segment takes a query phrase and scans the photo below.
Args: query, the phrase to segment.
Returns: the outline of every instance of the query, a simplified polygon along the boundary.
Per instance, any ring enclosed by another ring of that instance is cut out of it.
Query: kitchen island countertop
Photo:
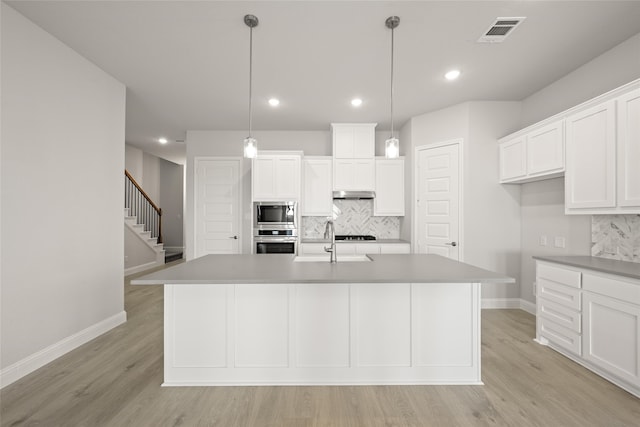
[[[294,262],[295,256],[271,254],[250,255],[208,255],[159,271],[131,280],[133,285],[176,284],[285,283],[471,283],[515,283],[514,279],[502,274],[493,272],[437,255],[411,254],[367,255],[372,261],[358,262],[340,261],[339,255],[337,265],[327,262]]]

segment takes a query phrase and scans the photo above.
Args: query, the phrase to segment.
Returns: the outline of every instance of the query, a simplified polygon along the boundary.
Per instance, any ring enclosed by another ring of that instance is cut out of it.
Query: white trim
[[[459,186],[458,190],[459,204],[458,226],[459,232],[458,241],[459,245],[458,254],[458,261],[464,262],[464,219],[465,215],[464,208],[464,142],[463,138],[455,138],[457,139],[448,140],[431,144],[416,146],[414,153],[414,163],[413,167],[414,173],[414,178],[412,196],[412,210],[413,224],[411,253],[416,253],[418,237],[418,214],[417,197],[419,174],[419,152],[423,150],[438,148],[451,145],[458,145],[458,176]]]
[[[164,259],[163,261],[163,262],[158,262],[160,261],[156,260],[137,266],[129,267],[124,270],[124,276],[126,276],[141,272],[152,268],[164,265]],[[163,258],[164,258],[164,254],[163,253]]]
[[[43,349],[5,368],[0,371],[0,388],[3,388],[67,353],[127,321],[126,311],[121,312],[86,328]]]
[[[239,255],[243,253],[243,211],[244,207],[243,196],[243,178],[245,170],[245,165],[244,158],[239,156],[196,156],[193,160],[193,201],[192,206],[193,240],[193,244],[192,256],[194,259],[198,257],[197,250],[197,216],[198,188],[198,167],[200,162],[205,161],[236,161],[238,164],[238,215],[237,213],[238,228],[237,232],[239,245],[238,251]],[[248,170],[250,180],[251,167]],[[185,260],[186,258],[186,247],[185,249]]]
[[[519,309],[531,314],[535,316],[536,312],[536,308],[535,304],[520,298],[482,298],[481,303],[482,309]]]

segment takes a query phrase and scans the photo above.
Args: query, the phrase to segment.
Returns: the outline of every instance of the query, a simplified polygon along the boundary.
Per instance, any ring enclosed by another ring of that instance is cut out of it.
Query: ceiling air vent
[[[492,25],[488,29],[477,41],[481,43],[499,43],[504,41],[508,35],[512,33],[515,28],[526,18],[524,17],[498,17]]]

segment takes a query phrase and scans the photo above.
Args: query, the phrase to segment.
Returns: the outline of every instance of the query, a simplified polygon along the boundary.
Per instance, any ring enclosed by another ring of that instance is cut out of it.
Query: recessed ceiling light
[[[357,107],[361,106],[363,102],[362,99],[359,98],[355,98],[351,100],[351,105],[355,107]]]
[[[445,78],[448,80],[454,80],[458,78],[460,76],[461,72],[458,70],[451,70],[445,74]]]
[[[268,100],[269,105],[271,105],[273,107],[278,106],[280,102],[277,98],[272,98]]]
[[[167,144],[168,142],[168,140],[166,138],[162,137],[163,138],[159,138],[158,141],[161,144]]]

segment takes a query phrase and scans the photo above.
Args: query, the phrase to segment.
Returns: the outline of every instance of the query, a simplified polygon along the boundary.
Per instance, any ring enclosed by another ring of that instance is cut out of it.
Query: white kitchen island
[[[480,283],[510,283],[511,278],[435,255],[370,255],[371,262],[295,262],[293,256],[273,255],[210,255],[131,281],[137,285],[164,284],[164,386],[384,384],[481,384],[480,343]]]

